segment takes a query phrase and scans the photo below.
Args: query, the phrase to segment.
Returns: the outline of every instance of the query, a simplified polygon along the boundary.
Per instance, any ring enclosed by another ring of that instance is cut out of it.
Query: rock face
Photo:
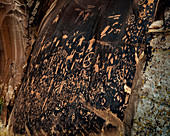
[[[4,122],[6,119],[7,114],[6,111],[6,107],[8,106],[12,106],[14,102],[15,96],[17,94],[20,84],[21,84],[21,80],[23,76],[23,70],[26,64],[27,59],[26,56],[26,47],[27,47],[26,43],[27,41],[26,37],[27,33],[26,29],[27,25],[27,16],[26,9],[27,8],[22,5],[21,1],[15,2],[12,0],[7,0],[3,1],[0,1],[0,89],[1,99],[5,100],[4,102],[3,111],[5,115],[4,116]]]
[[[7,113],[13,106],[15,97],[18,95],[8,125],[10,135],[70,135],[109,136],[132,135],[132,127],[134,127],[134,135],[148,134],[152,133],[154,135],[158,134],[165,135],[168,133],[168,97],[169,84],[168,80],[169,52],[169,29],[159,29],[159,23],[155,28],[158,30],[152,30],[152,34],[147,34],[148,28],[155,18],[157,7],[159,16],[163,17],[161,13],[164,9],[158,5],[158,0],[122,0],[118,1],[108,0],[97,0],[93,1],[87,0],[29,0],[0,0],[0,97],[0,112],[3,98],[4,102],[1,114],[0,124],[6,125],[9,117]],[[164,23],[160,21],[166,28],[170,28],[169,21],[169,9],[166,9]],[[152,61],[148,62],[152,52],[151,48],[155,50],[153,53]],[[133,117],[135,116],[135,121],[133,126]],[[165,3],[160,0],[159,3]],[[24,77],[24,69],[26,74]],[[135,112],[137,106],[136,117]],[[145,73],[143,74],[143,68]]]
[[[53,1],[53,0],[48,1],[46,0],[42,1],[36,0],[31,0],[26,1],[20,0],[0,0],[0,98],[3,102],[3,106],[2,111],[0,110],[1,117],[0,121],[5,125],[7,124],[8,116],[14,104],[15,99],[18,93],[24,74],[24,70],[26,70],[27,62],[29,55],[31,51],[31,47],[33,44],[36,38],[36,33],[37,33],[40,22]],[[42,11],[42,7],[44,7],[43,9]],[[1,102],[0,106],[2,106]],[[36,15],[39,14],[39,16]],[[1,122],[0,124],[1,127]]]
[[[157,0],[142,0],[138,1],[124,0],[116,1],[102,0],[90,1],[76,0],[72,1],[66,0],[59,0],[54,2],[44,18],[40,26],[38,36],[31,55],[31,60],[25,77],[17,98],[11,117],[9,125],[11,136],[12,134],[33,135],[114,135],[131,135],[131,124],[133,116],[134,103],[128,97],[135,98],[138,77],[145,61],[148,50],[145,45],[149,43],[150,37],[146,35],[147,27],[152,23],[158,2]]]
[[[164,50],[160,48],[161,43],[157,43],[158,47],[154,52],[153,55],[154,55],[144,75],[143,74],[143,78],[145,82],[141,90],[140,91],[140,100],[138,105],[137,112],[135,117],[135,121],[134,128],[135,135],[146,134],[150,134],[154,135],[158,134],[168,136],[169,126],[169,112],[169,96],[168,92],[170,88],[169,87],[170,83],[169,79],[170,79],[169,73],[170,69],[169,70],[170,62],[169,50]],[[159,38],[163,39],[166,38],[165,40],[167,43],[170,36],[166,36],[161,34],[156,38],[154,40],[159,41]],[[152,42],[153,45],[153,40]]]
[[[170,99],[169,101],[170,96],[169,92],[170,88],[170,51],[169,53],[170,45],[170,8],[166,8],[164,16],[165,16],[165,23],[166,29],[161,29],[164,27],[159,23],[162,21],[155,21],[160,24],[156,25],[162,27],[152,30],[153,34],[152,32],[153,37],[150,43],[151,47],[152,45],[153,52],[152,54],[153,56],[149,63],[148,67],[146,68],[145,72],[142,77],[143,82],[143,86],[139,89],[139,95],[140,97],[139,102],[137,107],[137,111],[134,120],[134,134],[137,135],[143,135],[141,134],[148,135],[161,135],[168,136],[169,134],[169,110],[170,112],[169,103]]]

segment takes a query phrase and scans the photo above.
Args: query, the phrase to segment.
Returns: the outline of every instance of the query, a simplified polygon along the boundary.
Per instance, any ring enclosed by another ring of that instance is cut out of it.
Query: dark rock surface
[[[44,135],[115,135],[130,135],[131,132],[124,132],[124,114],[126,107],[134,103],[128,103],[129,98],[133,93],[134,80],[136,71],[140,60],[144,54],[148,54],[149,49],[145,45],[149,44],[150,37],[146,35],[147,28],[153,21],[158,0],[122,0],[118,1],[106,0],[87,1],[79,0],[70,1],[68,0],[57,0],[40,25],[38,37],[34,46],[26,76],[20,90],[12,113],[10,125],[11,134]]]

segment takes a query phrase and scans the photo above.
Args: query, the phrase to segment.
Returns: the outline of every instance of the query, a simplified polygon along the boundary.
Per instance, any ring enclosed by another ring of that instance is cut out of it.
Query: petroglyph
[[[26,131],[32,135],[37,135],[43,133],[53,135],[86,135],[99,134],[104,135],[107,131],[116,135],[124,135],[124,128],[130,124],[122,122],[128,118],[124,114],[129,104],[129,99],[134,92],[133,88],[137,80],[135,80],[137,68],[142,63],[142,59],[145,55],[144,51],[146,51],[148,47],[142,47],[143,44],[149,44],[150,37],[146,35],[147,28],[151,23],[154,17],[158,1],[154,0],[153,2],[146,0],[145,3],[141,1],[137,4],[130,0],[116,1],[111,1],[107,2],[102,0],[96,1],[88,1],[78,0],[74,1],[62,0],[58,0],[48,12],[39,29],[39,34],[36,41],[28,69],[28,73],[24,79],[11,118],[10,129],[12,133],[19,134],[26,134]],[[136,15],[133,10],[140,12]],[[136,4],[137,7],[132,6]]]

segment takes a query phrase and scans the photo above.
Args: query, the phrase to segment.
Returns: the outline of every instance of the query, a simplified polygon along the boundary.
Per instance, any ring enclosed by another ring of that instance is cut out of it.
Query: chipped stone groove
[[[15,97],[16,96],[21,83],[21,80],[24,74],[23,72],[26,65],[26,54],[27,29],[26,31],[27,25],[27,16],[26,9],[25,5],[15,0],[6,0],[6,2],[0,2],[1,6],[0,11],[0,47],[1,51],[0,55],[1,59],[0,66],[0,98],[3,102],[3,105],[0,122],[0,127],[3,128],[6,124],[7,126],[7,106],[13,106]],[[2,107],[2,102],[1,105]]]

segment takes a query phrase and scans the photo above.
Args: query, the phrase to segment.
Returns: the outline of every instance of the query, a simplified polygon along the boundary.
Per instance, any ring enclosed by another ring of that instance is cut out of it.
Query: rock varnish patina
[[[53,4],[43,20],[39,29],[38,37],[34,46],[27,72],[19,92],[10,120],[9,126],[10,134],[31,135],[65,135],[72,136],[89,135],[93,136],[101,135],[110,136],[131,135],[131,124],[134,112],[133,111],[135,103],[131,100],[136,97],[138,83],[137,82],[149,51],[147,45],[149,45],[150,36],[146,35],[147,28],[153,22],[158,2],[158,0],[121,0],[117,1],[111,0],[98,0],[94,1],[88,0],[56,0]],[[130,101],[128,99],[132,97]]]

